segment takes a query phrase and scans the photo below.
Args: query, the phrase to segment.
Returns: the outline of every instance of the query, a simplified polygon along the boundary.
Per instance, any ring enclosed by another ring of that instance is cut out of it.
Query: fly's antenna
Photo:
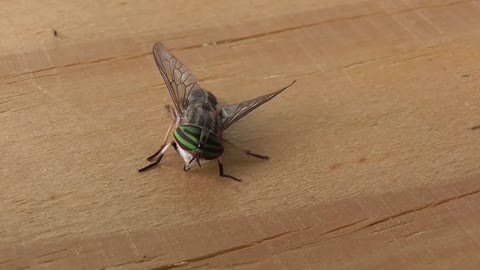
[[[201,167],[201,165],[199,159],[199,152],[197,152],[189,162],[188,165],[189,165],[195,160],[196,160],[199,167]]]

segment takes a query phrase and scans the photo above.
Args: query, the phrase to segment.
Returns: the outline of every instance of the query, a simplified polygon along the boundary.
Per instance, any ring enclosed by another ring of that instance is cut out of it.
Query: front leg
[[[152,163],[138,170],[139,172],[143,172],[148,170],[154,167],[159,164],[164,155],[170,146],[172,144],[164,144],[156,154],[154,157],[158,155],[157,159]]]
[[[152,161],[161,151],[166,145],[166,143],[170,134],[172,128],[175,122],[172,122],[168,128],[164,138],[162,146],[159,149],[159,150],[147,158],[147,161]]]
[[[178,117],[178,114],[174,108],[167,104],[167,105],[164,106],[167,111],[167,112],[171,114],[173,120],[176,121],[177,121]]]
[[[243,181],[233,176],[224,174],[224,170],[222,160],[221,162],[220,158],[217,158],[218,165],[219,169],[219,175],[222,177],[229,178],[236,181],[240,182]]]

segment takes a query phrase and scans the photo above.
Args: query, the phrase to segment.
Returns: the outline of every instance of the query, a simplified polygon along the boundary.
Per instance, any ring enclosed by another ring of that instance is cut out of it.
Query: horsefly
[[[235,145],[222,137],[222,132],[243,117],[282,92],[295,83],[295,80],[289,85],[277,91],[236,104],[222,106],[218,104],[217,99],[212,93],[201,88],[192,72],[175,57],[160,43],[156,43],[153,47],[153,53],[155,61],[173,101],[174,107],[168,105],[164,106],[172,116],[173,121],[169,127],[162,145],[159,150],[146,159],[152,163],[138,170],[143,172],[159,164],[166,151],[172,146],[183,159],[184,163],[184,171],[188,171],[198,163],[199,167],[209,161],[217,159],[219,176],[241,181],[241,180],[233,176],[225,174],[221,157],[224,151],[223,143],[228,144],[242,151],[249,156],[261,159],[268,159],[268,156],[256,154]],[[174,126],[173,136],[174,140],[168,142],[169,135]]]

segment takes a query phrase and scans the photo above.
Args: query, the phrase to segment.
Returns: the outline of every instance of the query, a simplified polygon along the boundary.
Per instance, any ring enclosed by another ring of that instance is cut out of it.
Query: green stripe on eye
[[[197,127],[191,126],[182,126],[181,128],[184,132],[185,130],[191,132],[189,133],[195,134],[197,135],[201,133],[201,129]]]
[[[200,134],[201,133],[201,129],[197,127],[191,126],[180,126],[179,128],[181,133],[187,137],[194,143],[198,146]]]
[[[184,134],[196,144],[198,145],[199,139],[189,134],[184,132],[183,134]]]
[[[175,130],[174,135],[176,139],[178,142],[179,143],[185,147],[181,147],[183,148],[186,148],[191,150],[195,150],[197,147],[193,145],[187,141],[183,139],[180,135],[181,134],[178,134],[177,130]]]

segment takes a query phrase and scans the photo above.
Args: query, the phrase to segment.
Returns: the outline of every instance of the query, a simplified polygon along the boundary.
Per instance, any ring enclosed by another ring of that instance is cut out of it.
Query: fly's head
[[[186,172],[196,165],[200,166],[210,160],[213,160],[219,157],[223,154],[224,150],[221,139],[197,126],[187,125],[181,125],[176,128],[174,132],[174,137],[178,146],[177,151],[183,159],[185,164],[184,169]]]

